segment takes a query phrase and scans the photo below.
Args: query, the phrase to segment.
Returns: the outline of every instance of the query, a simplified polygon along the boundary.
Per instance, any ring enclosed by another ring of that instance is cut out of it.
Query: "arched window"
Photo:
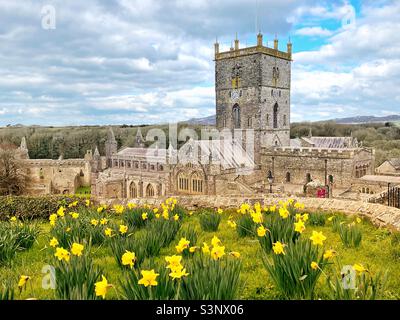
[[[154,197],[155,195],[154,189],[152,185],[150,184],[148,184],[146,188],[146,197]]]
[[[235,104],[233,107],[232,111],[233,117],[233,127],[235,128],[239,128],[241,127],[240,114],[240,108],[238,104]]]
[[[276,103],[273,108],[273,128],[278,128],[278,104]]]
[[[182,172],[178,174],[177,185],[178,183],[177,187],[178,191],[183,192],[189,192],[189,179],[185,173],[183,172]]]
[[[311,174],[309,173],[307,173],[306,178],[307,183],[308,183],[312,181],[311,176]]]
[[[137,198],[138,194],[137,195],[137,190],[135,182],[131,182],[130,186],[129,187],[129,194],[130,198]]]
[[[291,176],[290,172],[287,172],[286,175],[286,182],[289,183],[291,182]]]
[[[192,193],[199,194],[203,193],[203,180],[202,176],[198,173],[197,174],[196,172],[192,174],[191,181]]]

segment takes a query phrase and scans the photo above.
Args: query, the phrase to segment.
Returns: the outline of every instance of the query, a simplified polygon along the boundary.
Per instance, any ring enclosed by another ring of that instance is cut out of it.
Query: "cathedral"
[[[229,51],[221,52],[219,44],[215,43],[216,128],[210,129],[210,137],[199,139],[189,139],[179,148],[170,143],[168,147],[158,146],[147,148],[140,127],[137,132],[134,147],[119,148],[113,131],[110,127],[105,147],[105,154],[101,156],[98,150],[88,151],[84,159],[30,160],[24,139],[19,150],[27,174],[31,177],[30,194],[52,194],[73,193],[81,186],[91,187],[92,195],[99,198],[151,198],[174,195],[253,195],[257,193],[278,192],[304,193],[308,184],[318,185],[327,189],[330,195],[344,192],[374,172],[374,150],[362,147],[354,137],[314,137],[310,131],[309,136],[291,139],[290,132],[292,43],[287,43],[287,51],[280,51],[277,38],[272,48],[265,45],[262,34],[258,34],[256,46],[241,48],[237,38]]]
[[[111,198],[147,198],[174,195],[247,195],[270,190],[274,192],[281,191],[286,187],[295,192],[302,192],[305,185],[311,182],[318,182],[331,190],[347,190],[354,180],[374,172],[374,150],[361,147],[354,137],[315,137],[311,135],[291,140],[290,133],[290,105],[291,81],[292,43],[287,43],[287,51],[279,51],[279,41],[275,38],[273,49],[264,44],[263,35],[258,33],[256,46],[240,48],[239,40],[234,40],[234,45],[229,51],[221,52],[218,43],[214,44],[215,52],[216,128],[220,134],[216,139],[200,140],[189,139],[178,151],[171,146],[167,148],[144,148],[144,139],[139,128],[137,133],[135,147],[117,150],[117,143],[111,128],[108,137],[105,156],[94,158],[92,172],[92,194],[98,197]]]

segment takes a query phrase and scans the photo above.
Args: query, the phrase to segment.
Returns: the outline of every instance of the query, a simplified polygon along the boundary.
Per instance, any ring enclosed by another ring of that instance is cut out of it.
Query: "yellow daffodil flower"
[[[322,247],[324,240],[325,242],[326,238],[323,234],[322,232],[313,231],[312,234],[312,235],[309,239],[312,241],[313,245],[321,245]]]
[[[279,255],[281,254],[285,255],[284,248],[285,245],[283,244],[279,241],[278,241],[274,243],[273,244],[273,248],[272,248],[275,254]]]
[[[63,261],[69,262],[70,258],[70,253],[68,251],[61,247],[57,247],[59,248],[56,248],[56,253],[53,255],[58,258],[59,261],[65,260]]]
[[[49,246],[50,245],[51,247],[55,247],[54,248],[58,246],[59,244],[58,240],[54,237],[50,240]]]
[[[133,268],[134,264],[136,260],[136,257],[134,252],[129,252],[131,251],[126,250],[124,254],[122,256],[121,260],[123,265],[127,266],[128,265],[131,267],[129,268]]]
[[[219,246],[214,246],[211,251],[211,256],[214,260],[218,260],[219,259],[223,256],[225,255],[225,247],[223,246],[221,246],[217,245]]]
[[[18,287],[21,288],[25,286],[27,282],[31,277],[30,276],[22,275],[21,275],[18,283]]]
[[[82,250],[83,252],[84,246],[82,245],[77,243],[73,243],[72,247],[71,248],[71,253],[76,256],[81,256],[82,254]]]
[[[107,292],[108,288],[112,287],[111,286],[108,282],[104,275],[102,275],[102,281],[96,282],[95,285],[95,292],[96,296],[100,296],[104,299],[105,299]]]
[[[157,286],[158,283],[157,283],[156,279],[159,274],[154,272],[154,270],[149,270],[151,271],[146,270],[142,270],[141,273],[143,278],[138,281],[138,284],[144,285],[145,287],[152,286]]]

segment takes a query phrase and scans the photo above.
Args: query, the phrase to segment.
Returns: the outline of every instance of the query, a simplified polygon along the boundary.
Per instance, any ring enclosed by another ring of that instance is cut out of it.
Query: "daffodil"
[[[142,220],[147,220],[148,218],[148,213],[142,213]]]
[[[219,214],[223,214],[223,210],[220,208],[218,208],[217,213]]]
[[[210,253],[210,249],[207,243],[204,242],[203,244],[202,251],[204,254],[208,254]]]
[[[136,260],[136,257],[134,252],[129,252],[131,251],[126,250],[124,254],[123,254],[121,259],[122,263],[122,265],[126,265],[125,266],[129,265],[131,269],[133,267]]]
[[[77,243],[73,243],[72,247],[71,248],[71,253],[76,256],[81,256],[82,254],[82,250],[83,252],[84,246],[82,245]]]
[[[18,287],[21,288],[25,286],[27,282],[30,278],[30,276],[22,275],[21,275],[18,283]]]
[[[199,247],[195,246],[193,246],[189,248],[189,252],[192,253],[194,253],[197,249]]]
[[[214,246],[211,251],[211,256],[214,260],[218,260],[219,259],[223,256],[225,255],[225,248],[226,247],[217,245],[218,246]]]
[[[326,250],[323,256],[324,259],[329,259],[335,255],[337,253],[334,250],[330,249],[328,250]]]
[[[353,269],[359,273],[364,273],[362,272],[369,271],[361,264],[354,264],[353,267]]]
[[[176,214],[173,216],[174,220],[174,221],[178,221],[179,220],[179,216],[180,215]]]
[[[305,225],[303,221],[302,220],[298,220],[300,221],[294,223],[295,229],[296,232],[301,233],[305,230]]]
[[[183,277],[183,276],[187,276],[190,274],[188,273],[187,273],[185,268],[181,267],[182,268],[177,268],[172,270],[172,272],[168,275],[173,279],[179,279]]]
[[[322,232],[313,231],[311,236],[310,239],[312,241],[313,245],[321,245],[322,247],[324,240],[325,242],[326,238],[323,234]]]
[[[128,230],[128,226],[124,225],[120,225],[119,228],[119,232],[122,234],[126,234]]]
[[[272,213],[276,211],[276,205],[271,206],[269,207],[269,211]]]
[[[317,262],[313,261],[311,263],[311,267],[313,270],[317,270],[319,267]]]
[[[106,228],[104,232],[106,236],[111,237],[112,235],[112,231],[114,231],[110,228]]]
[[[92,219],[91,221],[91,225],[96,226],[99,224],[99,220],[95,219]]]
[[[279,255],[281,254],[285,255],[284,248],[285,245],[283,244],[279,241],[278,241],[274,243],[273,242],[273,246],[272,248],[275,254]]]
[[[251,216],[253,220],[253,222],[257,224],[262,223],[263,219],[262,213],[260,212],[253,212],[252,211]]]
[[[75,212],[73,212],[72,211],[71,216],[73,219],[78,219],[79,215],[79,213]]]
[[[193,215],[193,211],[189,211],[188,214],[190,216],[192,216]]]
[[[64,217],[65,213],[65,209],[62,205],[57,211],[57,215],[61,217]]]
[[[279,209],[279,213],[282,218],[285,219],[289,216],[289,212],[286,207],[280,207]]]
[[[136,207],[136,203],[128,203],[127,206],[129,210],[131,210],[135,208]]]
[[[56,253],[53,255],[58,258],[59,261],[61,261],[63,260],[67,262],[70,260],[70,253],[68,251],[61,247],[57,247],[59,248],[56,248]]]
[[[49,217],[50,225],[53,226],[56,224],[57,218],[58,217],[57,214],[51,214]]]
[[[330,222],[333,220],[334,216],[330,216],[330,218],[329,216],[327,220]]]
[[[303,203],[296,202],[294,206],[296,209],[303,210],[305,207]]]
[[[310,214],[306,213],[302,215],[302,219],[305,223],[309,218],[309,215]]]
[[[189,247],[190,241],[185,238],[181,238],[177,246],[176,245],[176,249],[178,253],[182,253],[183,251]]]
[[[104,207],[102,206],[101,206],[97,208],[97,212],[100,213],[104,211]]]
[[[358,216],[356,219],[356,222],[360,224],[362,221]]]
[[[236,229],[237,225],[236,222],[229,220],[227,222],[230,227],[234,229]]]
[[[261,226],[257,228],[257,235],[260,237],[264,237],[266,234],[267,230],[262,224]]]
[[[167,268],[171,269],[172,270],[180,267],[181,266],[182,256],[174,255],[170,256],[166,256],[165,259],[168,264]]]
[[[157,283],[156,279],[159,274],[154,272],[154,270],[143,270],[141,271],[142,277],[143,278],[138,281],[138,284],[144,285],[145,287],[152,286],[157,286],[158,283]]]
[[[69,208],[76,207],[78,203],[78,201],[75,201],[71,203],[68,205]]]
[[[113,207],[115,212],[118,214],[122,214],[123,213],[125,209],[123,205],[114,205]]]
[[[106,225],[108,223],[108,219],[104,218],[103,217],[100,221],[101,226],[102,225]]]
[[[103,274],[102,276],[102,281],[96,282],[95,285],[95,290],[96,296],[100,296],[104,299],[105,299],[107,292],[108,288],[112,287],[109,285],[107,280]]]
[[[213,246],[217,246],[221,244],[221,240],[215,235],[214,235],[211,241],[211,245]]]
[[[54,248],[58,246],[59,244],[58,240],[54,237],[50,240],[49,246],[50,245],[51,247],[55,247]]]
[[[89,207],[91,204],[90,200],[86,199],[88,200],[85,200],[85,203],[86,207]]]
[[[17,218],[14,216],[10,218],[10,222],[14,222],[17,221]]]
[[[240,258],[240,253],[236,251],[233,251],[229,253],[230,255],[236,258]]]
[[[158,213],[159,209],[158,208],[154,208],[153,211],[154,214]]]

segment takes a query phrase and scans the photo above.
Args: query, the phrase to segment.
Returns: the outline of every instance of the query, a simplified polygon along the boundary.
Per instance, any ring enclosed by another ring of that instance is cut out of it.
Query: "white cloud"
[[[295,34],[297,35],[306,36],[311,36],[324,37],[332,35],[332,31],[319,27],[304,27],[306,28],[301,28],[297,30],[296,30]]]

